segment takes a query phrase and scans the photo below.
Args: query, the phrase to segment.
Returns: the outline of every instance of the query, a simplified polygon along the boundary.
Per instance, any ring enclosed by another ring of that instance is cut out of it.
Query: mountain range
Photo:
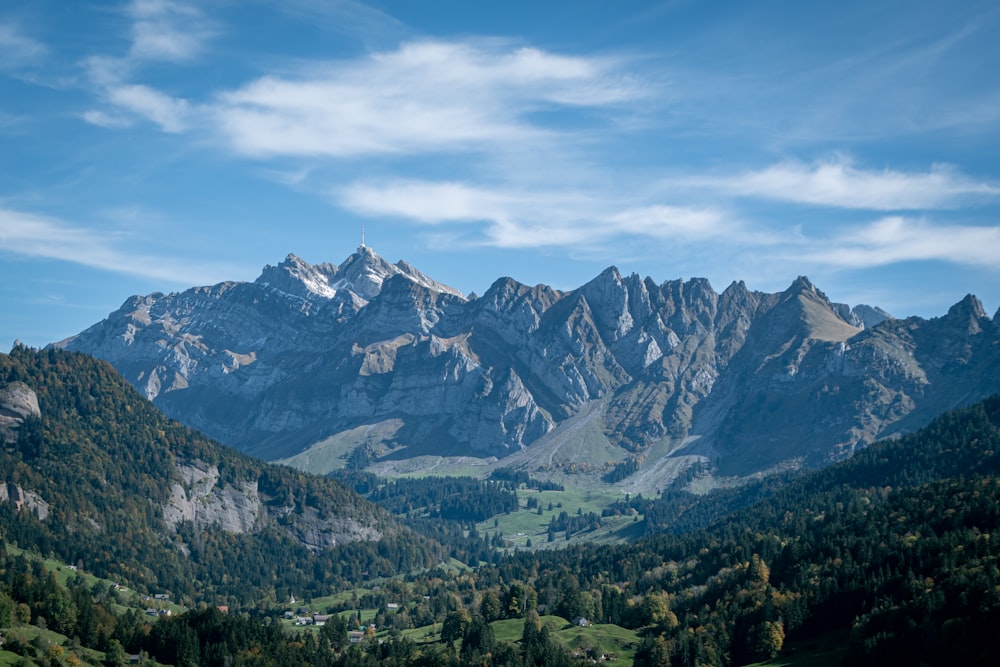
[[[720,478],[741,477],[793,467],[822,467],[880,438],[914,430],[945,410],[974,402],[1000,390],[1000,323],[970,294],[941,317],[896,319],[877,307],[834,304],[804,276],[780,293],[763,293],[736,281],[718,294],[705,279],[656,281],[610,267],[581,287],[567,292],[501,277],[482,295],[464,295],[403,262],[391,264],[364,245],[339,265],[308,263],[292,254],[251,282],[226,282],[176,293],[132,297],[104,320],[56,346],[104,358],[166,414],[244,452],[322,474],[353,462],[379,472],[439,469],[443,461],[465,466],[513,466],[555,475],[578,473],[614,478],[625,490],[650,491],[664,488],[684,470],[694,465]]]

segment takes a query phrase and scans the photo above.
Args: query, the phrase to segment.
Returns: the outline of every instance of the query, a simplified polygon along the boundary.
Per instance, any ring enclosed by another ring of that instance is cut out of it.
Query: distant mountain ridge
[[[429,455],[499,457],[525,468],[601,470],[632,457],[638,470],[623,485],[638,490],[660,488],[683,468],[696,463],[713,465],[719,474],[740,476],[782,467],[825,465],[880,437],[917,428],[942,411],[1000,392],[1000,326],[971,294],[941,318],[896,320],[876,307],[835,304],[803,276],[775,295],[751,290],[737,281],[718,294],[705,279],[655,281],[609,268],[580,288],[564,292],[500,278],[480,297],[468,298],[404,263],[390,264],[364,245],[340,265],[311,265],[292,254],[251,283],[228,282],[177,293],[131,297],[116,313],[59,346],[105,358],[166,413],[248,453],[322,473],[340,465],[352,448],[367,443],[385,463]]]

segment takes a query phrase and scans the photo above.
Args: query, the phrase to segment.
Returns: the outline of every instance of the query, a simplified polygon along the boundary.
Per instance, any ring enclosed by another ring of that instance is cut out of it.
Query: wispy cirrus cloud
[[[382,184],[356,183],[337,191],[339,204],[362,215],[396,217],[435,226],[451,223],[471,223],[477,227],[463,236],[469,243],[505,248],[588,245],[617,237],[634,236],[679,242],[700,242],[737,232],[741,227],[728,213],[713,207],[656,204],[643,207],[625,207],[620,199],[608,193],[521,189],[502,187],[493,188],[454,182],[396,181]]]
[[[944,209],[1000,196],[1000,184],[977,180],[964,175],[955,167],[948,165],[935,165],[926,172],[907,172],[889,169],[877,170],[859,168],[847,157],[839,156],[833,159],[810,164],[789,161],[738,174],[722,176],[701,176],[679,179],[670,187],[696,187],[718,192],[722,195],[773,200],[793,203],[842,208],[886,211]]]
[[[702,241],[721,238],[735,233],[744,241],[748,240],[744,229],[736,221],[734,217],[715,207],[657,204],[629,209],[611,216],[607,221],[616,234],[631,234],[675,241]]]
[[[381,184],[356,183],[340,190],[337,194],[341,204],[352,210],[368,215],[380,215],[401,217],[427,224],[505,220],[510,218],[517,205],[517,197],[459,182],[395,181]]]
[[[360,215],[394,217],[433,227],[452,226],[452,233],[436,235],[454,245],[475,245],[501,248],[562,247],[571,252],[612,242],[646,239],[651,248],[667,242],[671,248],[686,247],[709,249],[712,255],[737,256],[752,252],[760,261],[793,268],[811,264],[840,268],[863,268],[918,261],[943,261],[958,265],[1000,268],[995,258],[1000,245],[1000,226],[952,224],[927,219],[891,215],[861,226],[843,224],[830,228],[816,226],[791,229],[744,217],[738,210],[682,202],[668,203],[657,201],[633,208],[610,192],[555,192],[494,188],[455,182],[397,181],[378,184],[356,183],[337,191],[339,205]]]
[[[1000,270],[996,255],[1000,247],[1000,226],[947,225],[934,223],[926,219],[889,216],[857,228],[842,230],[835,239],[813,239],[808,242],[809,249],[799,249],[797,254],[801,259],[844,268],[872,267],[912,261],[941,261]]]
[[[160,126],[163,131],[171,133],[177,133],[183,131],[186,127],[190,113],[190,106],[186,100],[174,98],[147,86],[134,84],[115,86],[108,90],[107,95],[110,102],[119,108],[124,109],[149,120]]]
[[[129,233],[122,231],[103,231],[32,213],[0,207],[0,252],[9,252],[24,256],[52,259],[109,271],[176,283],[187,283],[193,281],[200,284],[231,274],[232,267],[209,266],[204,263],[167,256],[159,256],[137,253],[129,244],[134,241]]]
[[[0,61],[0,69],[14,69],[36,63],[46,56],[48,49],[44,44],[25,34],[14,23],[0,22],[0,52],[4,53]]]
[[[181,63],[193,60],[204,52],[205,45],[217,32],[201,10],[193,5],[172,0],[133,0],[124,11],[132,19],[130,51],[125,57],[92,56],[84,61],[84,69],[96,91],[107,105],[106,109],[90,109],[81,114],[82,119],[91,124],[107,128],[129,127],[137,117],[150,121],[169,133],[179,133],[187,128],[196,108],[186,100],[170,95],[151,86],[132,82],[136,69],[148,60]]]
[[[188,61],[201,54],[207,41],[216,34],[216,30],[200,9],[193,5],[172,0],[133,0],[126,11],[133,20],[131,31],[132,41],[129,57],[138,60],[156,60],[176,62]]]
[[[80,114],[80,118],[89,124],[100,127],[111,129],[116,129],[130,127],[133,123],[133,118],[120,113],[110,113],[104,110],[92,109]]]
[[[303,23],[313,26],[318,25],[331,34],[348,34],[360,37],[367,42],[385,43],[401,41],[413,35],[413,30],[404,23],[387,12],[360,0],[285,0],[275,4],[275,9],[285,15],[295,18]]]
[[[147,85],[127,83],[111,79],[103,79],[99,93],[108,106],[104,109],[88,109],[81,114],[81,118],[87,123],[106,128],[120,128],[132,126],[136,119],[143,119],[158,125],[162,131],[169,133],[179,133],[188,128],[198,109],[185,99],[173,97]]]
[[[593,218],[578,218],[580,210],[593,211],[593,205],[600,205],[577,193],[559,193],[551,191],[519,191],[512,188],[492,188],[455,182],[395,181],[381,184],[356,183],[338,191],[337,196],[342,206],[364,215],[395,217],[426,225],[465,224],[464,231],[449,236],[451,244],[511,248],[572,245],[589,242],[600,225],[590,224]]]
[[[604,58],[563,56],[538,49],[515,46],[506,41],[484,40],[476,42],[420,41],[353,60],[316,65],[296,76],[265,76],[242,87],[220,94],[212,109],[216,126],[236,152],[258,157],[291,156],[349,157],[362,155],[479,150],[512,141],[537,140],[557,133],[528,117],[536,111],[564,112],[613,106],[642,98],[647,91],[620,71],[616,61]]]

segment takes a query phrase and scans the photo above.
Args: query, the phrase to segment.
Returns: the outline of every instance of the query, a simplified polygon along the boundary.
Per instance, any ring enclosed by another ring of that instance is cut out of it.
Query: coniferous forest
[[[11,502],[0,503],[0,564],[0,621],[5,649],[29,664],[126,663],[128,654],[170,665],[564,665],[589,663],[592,653],[557,642],[549,618],[612,624],[635,634],[634,665],[743,665],[784,655],[794,646],[832,636],[842,639],[840,658],[850,664],[989,664],[1000,651],[1000,539],[1000,396],[943,415],[917,433],[872,445],[842,463],[817,472],[783,476],[757,486],[700,497],[670,497],[645,500],[645,536],[632,543],[509,553],[490,549],[469,529],[467,511],[504,512],[515,490],[500,481],[459,480],[424,485],[404,483],[404,512],[428,515],[404,525],[345,486],[239,456],[162,417],[106,365],[81,355],[19,348],[0,358],[0,387],[21,381],[38,393],[41,417],[26,420],[0,457],[4,480],[45,497],[50,509],[46,519]],[[354,512],[380,528],[381,538],[318,550],[305,548],[274,526],[241,535],[184,523],[175,534],[164,530],[160,513],[174,459],[196,457],[213,461],[231,481],[253,478],[291,508]],[[72,575],[62,584],[35,556],[49,557],[147,593],[167,591],[188,610],[154,619],[124,605],[113,586]],[[290,594],[321,596],[378,580],[370,599],[331,603],[325,626],[301,632],[279,622],[282,604]],[[372,639],[353,610],[363,607],[385,610],[390,602],[402,609],[372,619],[385,634]],[[444,514],[456,492],[490,505],[473,511],[467,504],[449,525]],[[433,641],[419,641],[404,631],[425,626],[437,629]],[[47,643],[38,628],[67,637],[66,644]],[[446,557],[462,557],[467,567],[440,567]],[[497,637],[514,623],[518,636]]]

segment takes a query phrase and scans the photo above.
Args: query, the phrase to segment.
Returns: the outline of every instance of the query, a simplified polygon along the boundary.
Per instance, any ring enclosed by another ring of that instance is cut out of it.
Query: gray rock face
[[[8,446],[17,443],[19,428],[27,418],[41,416],[36,393],[24,383],[16,381],[0,387],[0,445]],[[0,503],[10,502],[19,510],[24,509],[33,513],[41,520],[45,520],[49,515],[49,504],[38,494],[24,489],[17,483],[0,481]]]
[[[311,265],[292,255],[251,283],[227,283],[175,293],[133,297],[111,316],[61,345],[106,359],[168,414],[228,444],[266,459],[284,459],[321,442],[357,434],[355,444],[380,444],[395,457],[448,454],[503,457],[537,443],[574,416],[599,404],[603,436],[620,453],[674,452],[712,462],[722,473],[742,475],[783,465],[820,465],[847,455],[876,438],[918,427],[940,412],[1000,390],[1000,327],[971,295],[942,318],[897,320],[875,307],[834,304],[804,277],[783,292],[767,295],[735,282],[719,294],[703,279],[656,282],[610,268],[585,285],[567,293],[501,278],[483,296],[469,299],[402,262],[390,264],[364,246],[341,265]],[[248,516],[225,518],[241,526]]]
[[[37,396],[33,390],[22,382],[12,382],[0,388],[0,444],[14,444],[17,440],[17,432],[20,425],[29,417],[37,417],[41,415]]]
[[[248,533],[258,528],[262,517],[262,506],[256,482],[246,482],[238,488],[228,485],[216,489],[220,476],[218,467],[198,461],[178,463],[177,468],[183,482],[172,484],[170,500],[163,509],[163,518],[167,526],[174,529],[183,521],[190,521],[198,528],[217,526],[230,533]]]
[[[312,550],[320,550],[351,541],[380,539],[381,535],[373,526],[364,525],[349,517],[324,517],[313,507],[300,507],[297,513],[294,504],[285,505],[261,496],[257,480],[245,481],[236,486],[220,483],[220,472],[217,466],[196,460],[176,463],[182,482],[172,484],[170,497],[163,509],[163,518],[168,529],[175,530],[181,522],[189,521],[198,529],[217,527],[227,532],[241,534],[255,532],[266,526],[279,525],[283,531]]]
[[[24,490],[21,486],[12,482],[0,482],[0,503],[13,503],[17,510],[26,510],[35,514],[39,520],[44,520],[48,518],[50,511],[49,503],[36,493]]]

